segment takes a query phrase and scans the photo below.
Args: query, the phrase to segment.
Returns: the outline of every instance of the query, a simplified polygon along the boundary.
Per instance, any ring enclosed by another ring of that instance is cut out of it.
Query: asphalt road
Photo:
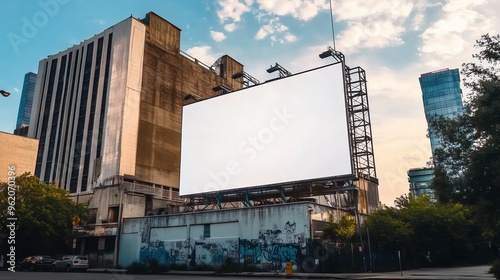
[[[335,274],[310,274],[294,273],[293,278],[298,279],[392,279],[390,280],[401,279],[442,280],[446,279],[455,280],[495,280],[494,276],[488,273],[490,266],[475,266],[471,267],[439,268],[434,268],[403,271],[403,276],[398,272],[379,273]],[[201,280],[208,279],[220,279],[220,276],[214,276],[209,272],[172,272],[162,275],[132,275],[115,272],[116,273],[92,272],[32,272],[18,272],[0,271],[0,279],[25,280],[51,280],[55,279],[68,280],[137,280],[176,279],[197,279]],[[283,274],[275,275],[271,273],[244,273],[235,275],[223,275],[224,280],[233,280],[245,278],[256,278],[261,280],[282,279],[286,278]]]

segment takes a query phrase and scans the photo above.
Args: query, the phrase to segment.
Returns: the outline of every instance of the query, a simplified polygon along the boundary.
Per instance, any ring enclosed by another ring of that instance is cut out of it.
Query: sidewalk
[[[488,273],[490,266],[485,265],[481,266],[464,267],[446,268],[434,268],[411,270],[403,271],[403,277],[400,272],[395,272],[355,273],[294,273],[290,279],[389,279],[393,280],[406,279],[417,279],[442,280],[446,279],[461,280],[495,280],[494,275]],[[248,277],[285,278],[285,273],[259,272],[243,272],[241,273],[227,273],[217,276]],[[169,271],[164,275],[187,275],[195,277],[212,276],[216,276],[215,272],[211,271]],[[127,271],[123,269],[89,269],[88,272],[106,273],[121,274]]]

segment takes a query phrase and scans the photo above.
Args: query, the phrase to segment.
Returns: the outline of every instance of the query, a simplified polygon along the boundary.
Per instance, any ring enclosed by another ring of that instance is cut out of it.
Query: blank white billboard
[[[341,63],[323,67],[184,106],[183,111],[180,180],[180,196],[271,185],[292,182],[353,175],[352,160],[348,132],[346,103]]]

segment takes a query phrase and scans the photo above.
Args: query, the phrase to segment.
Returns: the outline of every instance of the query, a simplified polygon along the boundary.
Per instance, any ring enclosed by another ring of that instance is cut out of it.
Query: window
[[[205,224],[204,227],[204,238],[210,238],[210,224]]]
[[[114,207],[109,207],[108,212],[108,222],[110,223],[114,223],[118,222],[118,220],[119,206],[112,206]]]
[[[87,224],[95,224],[96,222],[97,212],[97,208],[91,208],[93,209],[88,209],[88,215]]]

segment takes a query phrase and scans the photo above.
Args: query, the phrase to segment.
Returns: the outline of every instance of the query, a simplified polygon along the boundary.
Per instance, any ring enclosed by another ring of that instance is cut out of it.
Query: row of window
[[[40,140],[39,151],[35,173],[44,181],[50,181],[57,180],[61,185],[73,193],[78,191],[80,185],[80,191],[86,191],[88,182],[91,157],[97,158],[101,155],[104,122],[110,66],[112,38],[110,33],[105,64],[104,82],[103,86],[99,85],[101,74],[100,67],[103,55],[104,36],[98,39],[95,50],[94,49],[94,41],[61,57],[46,62],[46,69],[43,83],[48,82],[47,89],[41,103],[42,118],[36,126],[40,132],[38,137]],[[102,88],[100,111],[98,117],[99,128],[94,128],[94,120],[96,116],[99,93],[98,88]],[[98,149],[92,151],[93,129],[98,135],[97,143]],[[65,186],[68,179],[71,186]],[[87,103],[91,106],[87,112]],[[50,72],[46,71],[50,64]],[[44,164],[45,170],[41,175]],[[41,89],[46,89],[44,84]]]

